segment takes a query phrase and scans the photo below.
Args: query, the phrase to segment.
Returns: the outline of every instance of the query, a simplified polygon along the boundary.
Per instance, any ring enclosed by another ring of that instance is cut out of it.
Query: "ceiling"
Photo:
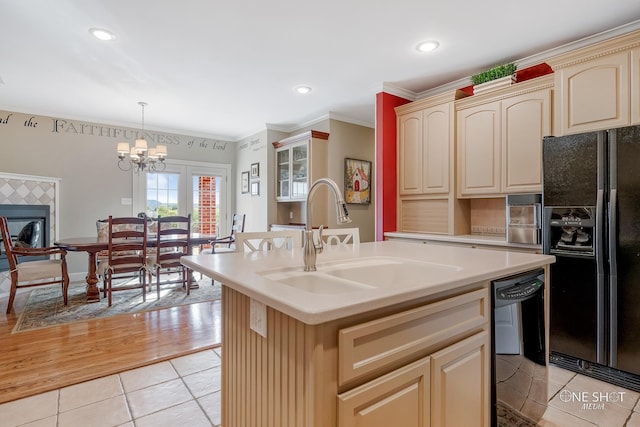
[[[569,42],[629,23],[625,28],[640,28],[640,2],[636,0],[538,0],[527,4],[517,1],[483,1],[481,11],[464,0],[431,1],[421,0],[274,0],[268,1],[170,0],[0,0],[0,109],[139,128],[142,115],[137,101],[146,101],[145,126],[150,129],[236,141],[266,128],[291,131],[327,115],[346,121],[374,126],[375,94],[389,86],[413,95],[463,78],[500,63],[519,60]],[[90,27],[106,28],[117,35],[115,41],[99,42],[88,33]],[[420,53],[414,48],[419,41],[437,39],[441,47],[432,53]],[[293,91],[297,85],[310,85],[313,92],[303,96]]]

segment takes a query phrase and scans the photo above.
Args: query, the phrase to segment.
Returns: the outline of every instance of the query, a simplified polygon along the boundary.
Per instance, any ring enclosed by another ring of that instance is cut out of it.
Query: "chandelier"
[[[147,104],[146,102],[138,102],[142,109],[142,125],[140,138],[136,139],[134,147],[130,147],[128,142],[120,142],[117,144],[118,162],[118,167],[124,171],[128,171],[133,168],[137,174],[146,169],[150,171],[163,171],[167,165],[164,162],[167,156],[167,146],[159,144],[154,147],[148,148],[146,139],[144,137],[144,109]]]

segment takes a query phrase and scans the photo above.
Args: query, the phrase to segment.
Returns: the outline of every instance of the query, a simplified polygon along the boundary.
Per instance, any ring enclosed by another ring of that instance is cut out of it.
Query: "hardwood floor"
[[[13,334],[11,332],[26,302],[28,293],[17,295],[12,314],[4,314],[7,298],[0,298],[0,399],[1,403],[116,373],[218,346],[221,341],[221,301],[200,303],[159,310],[75,323]]]

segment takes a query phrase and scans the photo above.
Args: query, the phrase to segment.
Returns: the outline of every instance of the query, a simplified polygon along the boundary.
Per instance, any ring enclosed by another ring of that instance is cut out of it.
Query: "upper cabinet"
[[[431,98],[423,102],[419,101],[397,108],[398,125],[399,179],[399,191],[400,195],[419,194],[447,194],[451,190],[454,152],[453,99],[447,102],[442,99],[435,99]]]
[[[457,138],[459,158],[459,196],[500,194],[500,101],[484,103],[467,108],[461,109],[457,112],[458,131]]]
[[[551,98],[553,83],[553,76],[543,76],[507,88],[461,100],[456,103],[458,166],[458,197],[481,197],[500,196],[510,193],[540,192],[542,184],[541,172],[542,162],[542,138],[551,134]]]
[[[399,199],[398,204],[397,227],[398,231],[446,234],[463,234],[468,232],[468,222],[464,213],[466,207],[455,198],[455,123],[454,100],[462,94],[454,90],[440,95],[413,102],[396,108],[397,121],[398,173],[398,187]]]
[[[305,200],[310,186],[315,180],[327,174],[328,133],[316,131],[310,131],[272,143],[276,151],[275,157],[276,165],[275,169],[276,177],[276,197],[278,201],[294,201]]]
[[[551,90],[548,86],[531,92],[507,98],[501,101],[501,113],[502,117],[501,132],[502,142],[501,169],[501,189],[502,193],[540,192],[542,184],[542,137],[551,135]]]
[[[638,32],[618,37],[561,55],[550,59],[546,62],[554,69],[556,98],[555,103],[554,132],[555,136],[612,128],[640,123],[640,63],[638,46]]]

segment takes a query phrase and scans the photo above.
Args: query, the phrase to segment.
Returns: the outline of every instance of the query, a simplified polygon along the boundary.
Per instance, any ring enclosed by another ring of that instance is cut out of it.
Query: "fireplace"
[[[0,216],[6,216],[13,244],[25,247],[46,247],[50,245],[50,205],[12,205],[0,204]],[[5,271],[9,269],[8,262],[4,249],[4,244],[0,240],[0,271]],[[46,259],[49,257],[43,256],[41,257],[34,257],[31,259]]]

